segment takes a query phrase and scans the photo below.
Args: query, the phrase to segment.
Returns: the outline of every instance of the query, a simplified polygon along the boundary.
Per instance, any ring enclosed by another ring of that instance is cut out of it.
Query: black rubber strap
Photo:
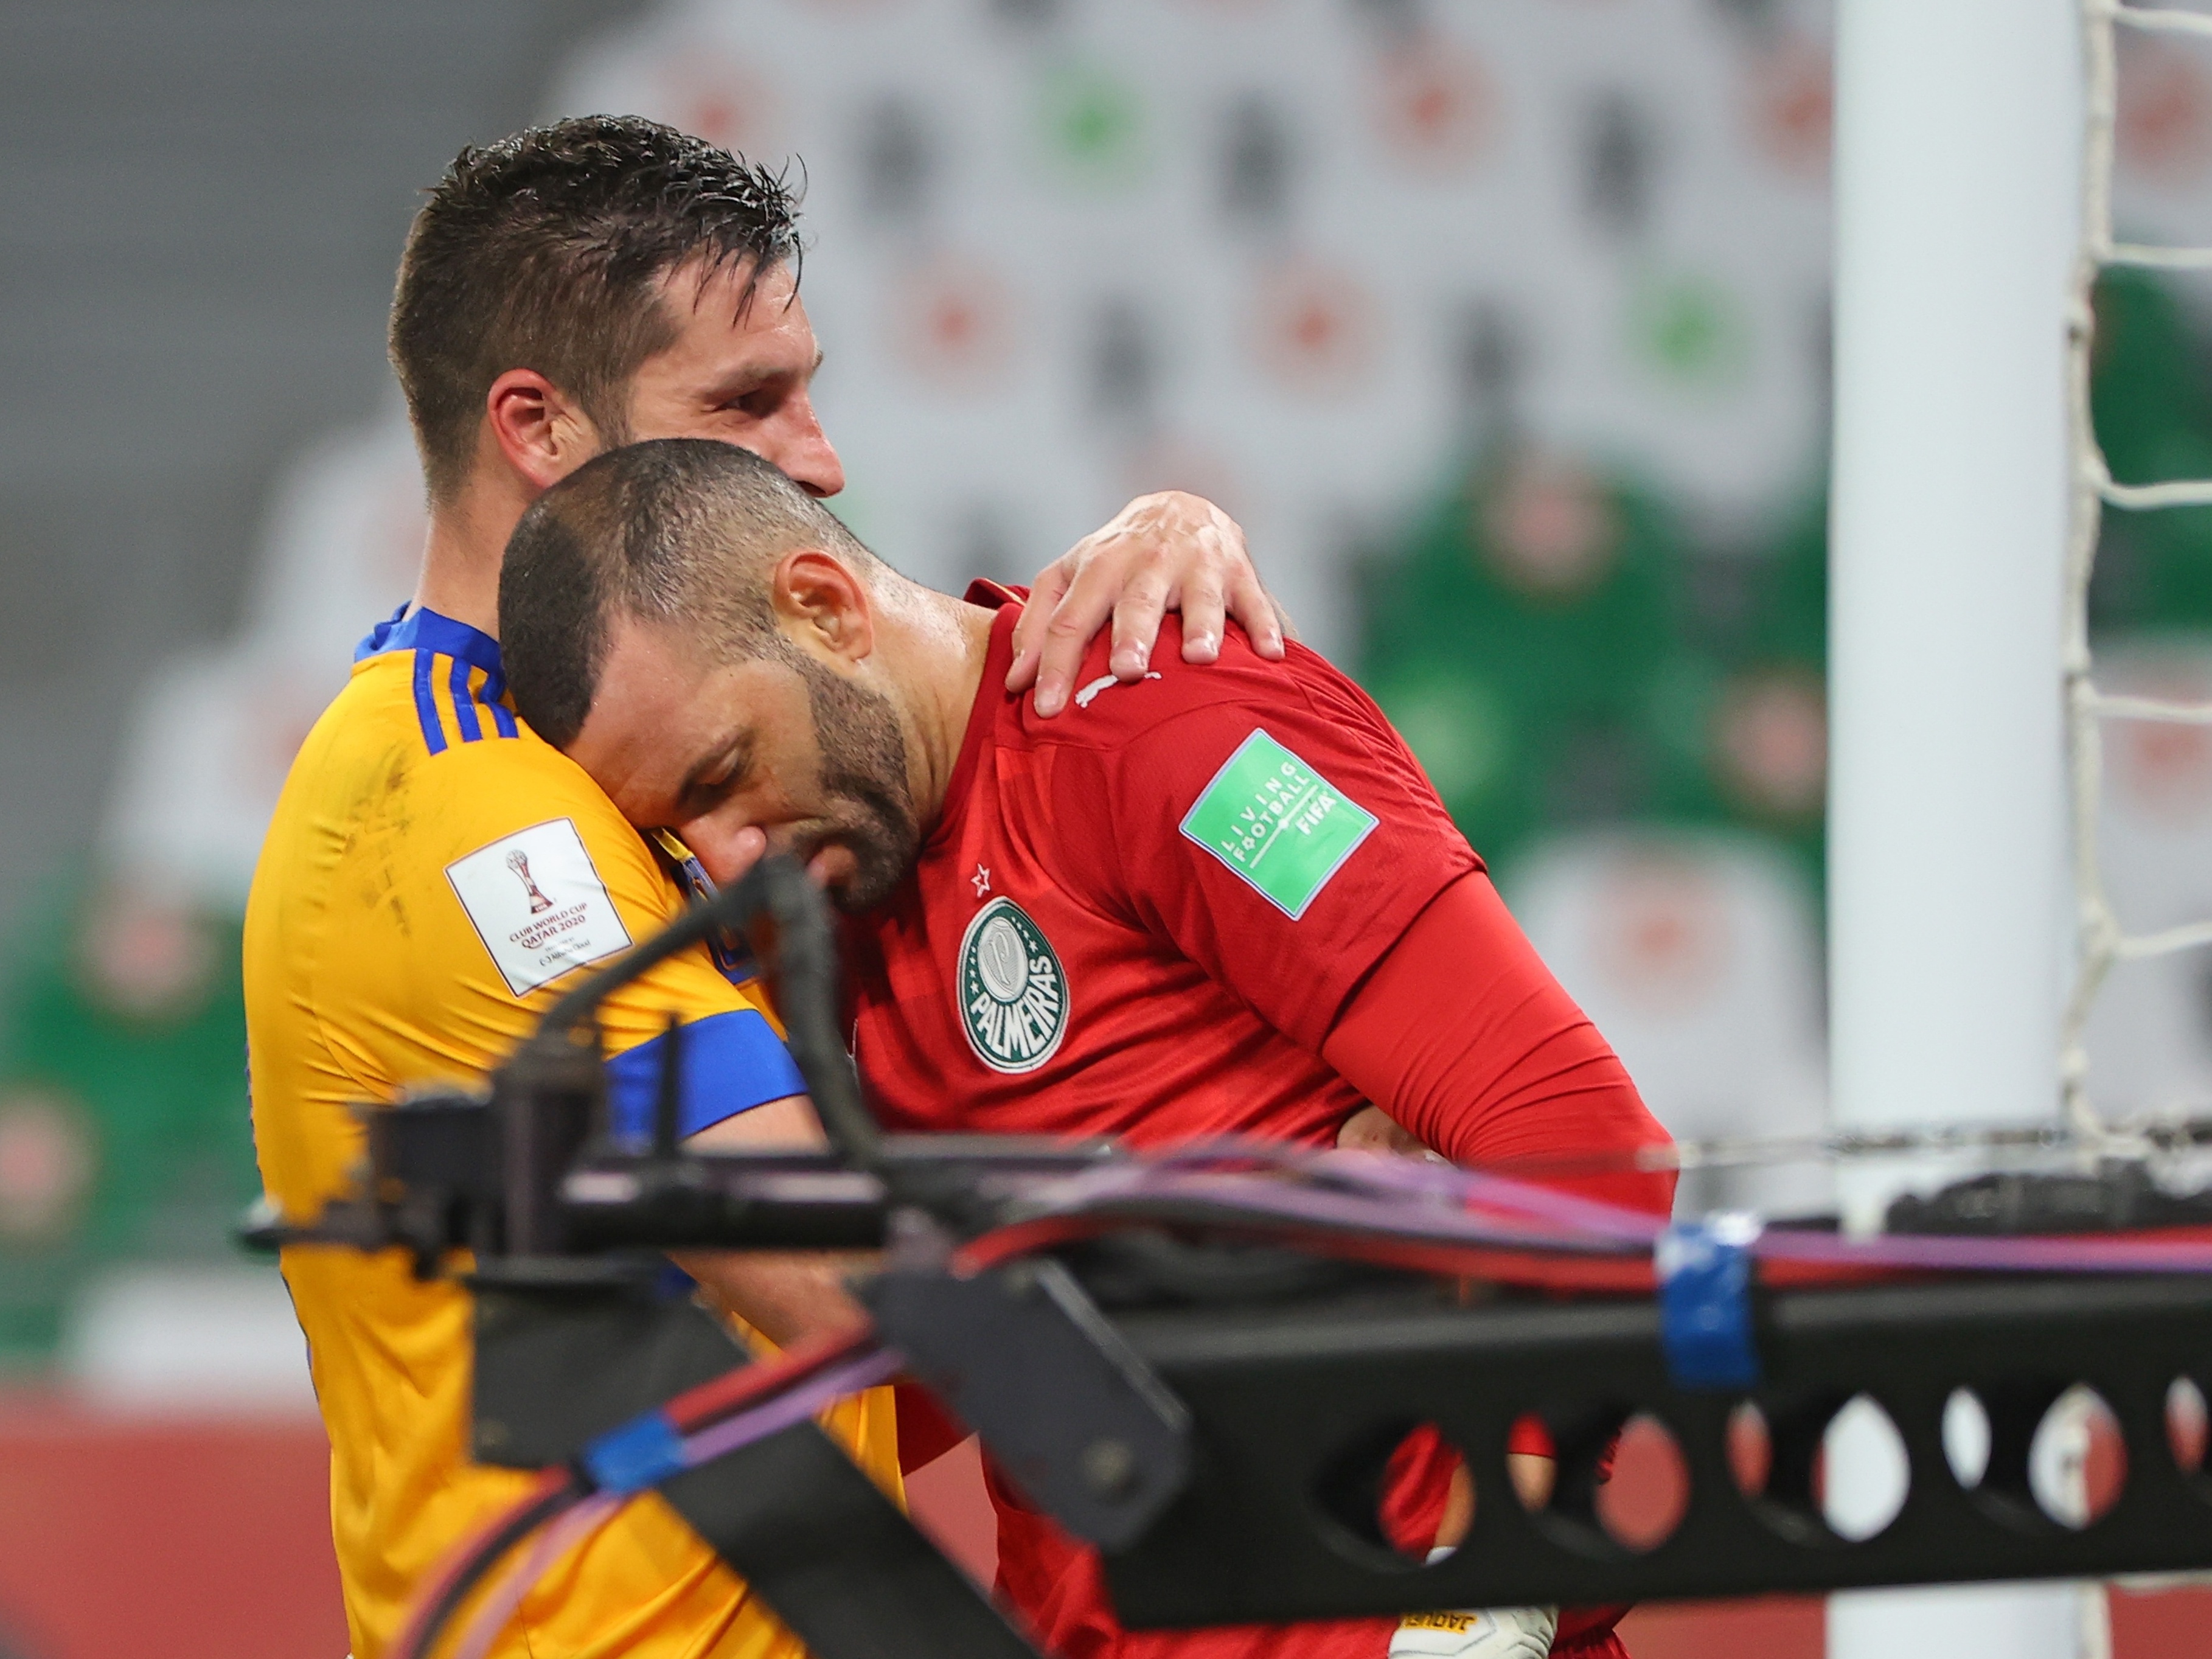
[[[673,1478],[659,1489],[665,1498],[727,1564],[758,1593],[817,1659],[1038,1659],[1037,1653],[963,1575],[819,1428],[808,1422]]]

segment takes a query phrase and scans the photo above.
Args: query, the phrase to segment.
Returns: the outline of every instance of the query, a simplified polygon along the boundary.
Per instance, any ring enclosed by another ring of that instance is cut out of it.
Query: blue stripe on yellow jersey
[[[430,611],[403,608],[390,619],[376,626],[356,650],[356,662],[395,653],[410,653],[413,698],[418,724],[427,749],[432,754],[442,753],[450,740],[470,744],[490,737],[514,738],[520,732],[507,692],[497,644],[478,630]]]
[[[449,617],[419,611],[380,625],[358,653],[351,679],[308,736],[289,775],[257,870],[246,916],[245,971],[256,1146],[267,1192],[289,1218],[306,1220],[349,1186],[364,1141],[353,1103],[388,1103],[410,1086],[447,1080],[477,1086],[577,973],[651,935],[683,908],[686,888],[580,769],[514,718],[495,641]],[[398,1255],[294,1249],[282,1264],[303,1329],[331,1452],[331,1515],[355,1659],[382,1656],[421,1577],[449,1548],[527,1486],[527,1475],[470,1464],[466,1454],[471,1344],[468,1297],[452,1283],[419,1283]],[[496,1655],[572,1659],[801,1659],[795,1642],[670,1510],[653,1498],[635,1505],[556,1565],[524,1603]],[[617,1109],[631,1126],[651,1094],[672,1013],[685,1024],[685,1131],[801,1089],[763,991],[748,977],[736,983],[698,949],[670,960],[610,1000],[601,1013]],[[837,1405],[824,1424],[888,1489],[897,1491],[895,1436],[888,1390]]]

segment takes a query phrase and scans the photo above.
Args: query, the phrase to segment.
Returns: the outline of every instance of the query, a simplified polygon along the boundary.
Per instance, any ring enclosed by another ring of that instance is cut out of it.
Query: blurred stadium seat
[[[1653,1110],[1677,1139],[1819,1137],[1826,1129],[1826,1064],[1815,902],[1801,871],[1778,848],[1741,836],[1646,829],[1595,832],[1554,840],[1516,864],[1506,894],[1531,938],[1565,987],[1616,1048]],[[1829,1170],[1809,1159],[1782,1165],[1695,1171],[1685,1176],[1677,1206],[1685,1213],[1741,1206],[1783,1214],[1821,1212],[1833,1202]]]

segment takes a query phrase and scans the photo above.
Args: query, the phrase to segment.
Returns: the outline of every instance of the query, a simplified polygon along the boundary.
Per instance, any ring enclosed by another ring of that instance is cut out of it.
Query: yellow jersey
[[[289,1221],[307,1222],[353,1183],[364,1139],[352,1103],[390,1102],[413,1085],[482,1082],[579,970],[610,959],[671,921],[686,900],[681,882],[578,767],[519,723],[507,701],[496,642],[437,612],[416,611],[380,625],[360,647],[350,681],[313,728],[292,766],[258,866],[246,913],[244,967],[255,1144],[266,1191]],[[449,1282],[417,1283],[400,1254],[293,1247],[283,1257],[331,1448],[331,1520],[355,1659],[377,1659],[397,1633],[417,1582],[453,1545],[520,1495],[532,1477],[468,1462],[471,1317],[466,1293]],[[799,1659],[800,1646],[671,1509],[649,1493],[554,1568],[525,1601],[496,1653],[538,1659]],[[701,949],[672,958],[601,1008],[617,1129],[647,1124],[659,1049],[672,1011],[684,1022],[684,1131],[804,1089],[749,967]],[[899,1491],[890,1391],[881,1389],[834,1407],[823,1424],[881,1485]]]

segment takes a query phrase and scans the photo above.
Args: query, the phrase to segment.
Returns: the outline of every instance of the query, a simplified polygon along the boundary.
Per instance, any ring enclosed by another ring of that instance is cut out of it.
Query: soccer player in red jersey
[[[1310,651],[1266,665],[1232,632],[1217,665],[1192,672],[1166,649],[1143,679],[1122,683],[1094,647],[1070,708],[1048,720],[1002,691],[1019,601],[985,584],[958,601],[898,577],[766,463],[714,444],[677,440],[611,452],[554,487],[523,520],[508,550],[500,605],[510,687],[532,726],[582,764],[634,824],[677,832],[719,880],[739,874],[765,843],[801,855],[846,911],[856,1057],[875,1106],[891,1128],[1119,1136],[1140,1147],[1235,1133],[1328,1146],[1370,1101],[1423,1144],[1464,1164],[1664,1144],[1615,1055],[1535,957],[1402,740],[1356,685]],[[1160,1634],[1124,1634],[1114,1622],[1093,1556],[1000,1487],[1001,1584],[1056,1653],[1286,1659],[1390,1653],[1618,1655],[1610,1611],[1565,1616],[1553,1647],[1550,1609],[1496,1610],[1460,1632],[1370,1621]],[[1409,1472],[1415,1548],[1435,1542],[1453,1456],[1432,1445]],[[1625,1170],[1579,1182],[1584,1193],[1665,1211],[1672,1181]]]

